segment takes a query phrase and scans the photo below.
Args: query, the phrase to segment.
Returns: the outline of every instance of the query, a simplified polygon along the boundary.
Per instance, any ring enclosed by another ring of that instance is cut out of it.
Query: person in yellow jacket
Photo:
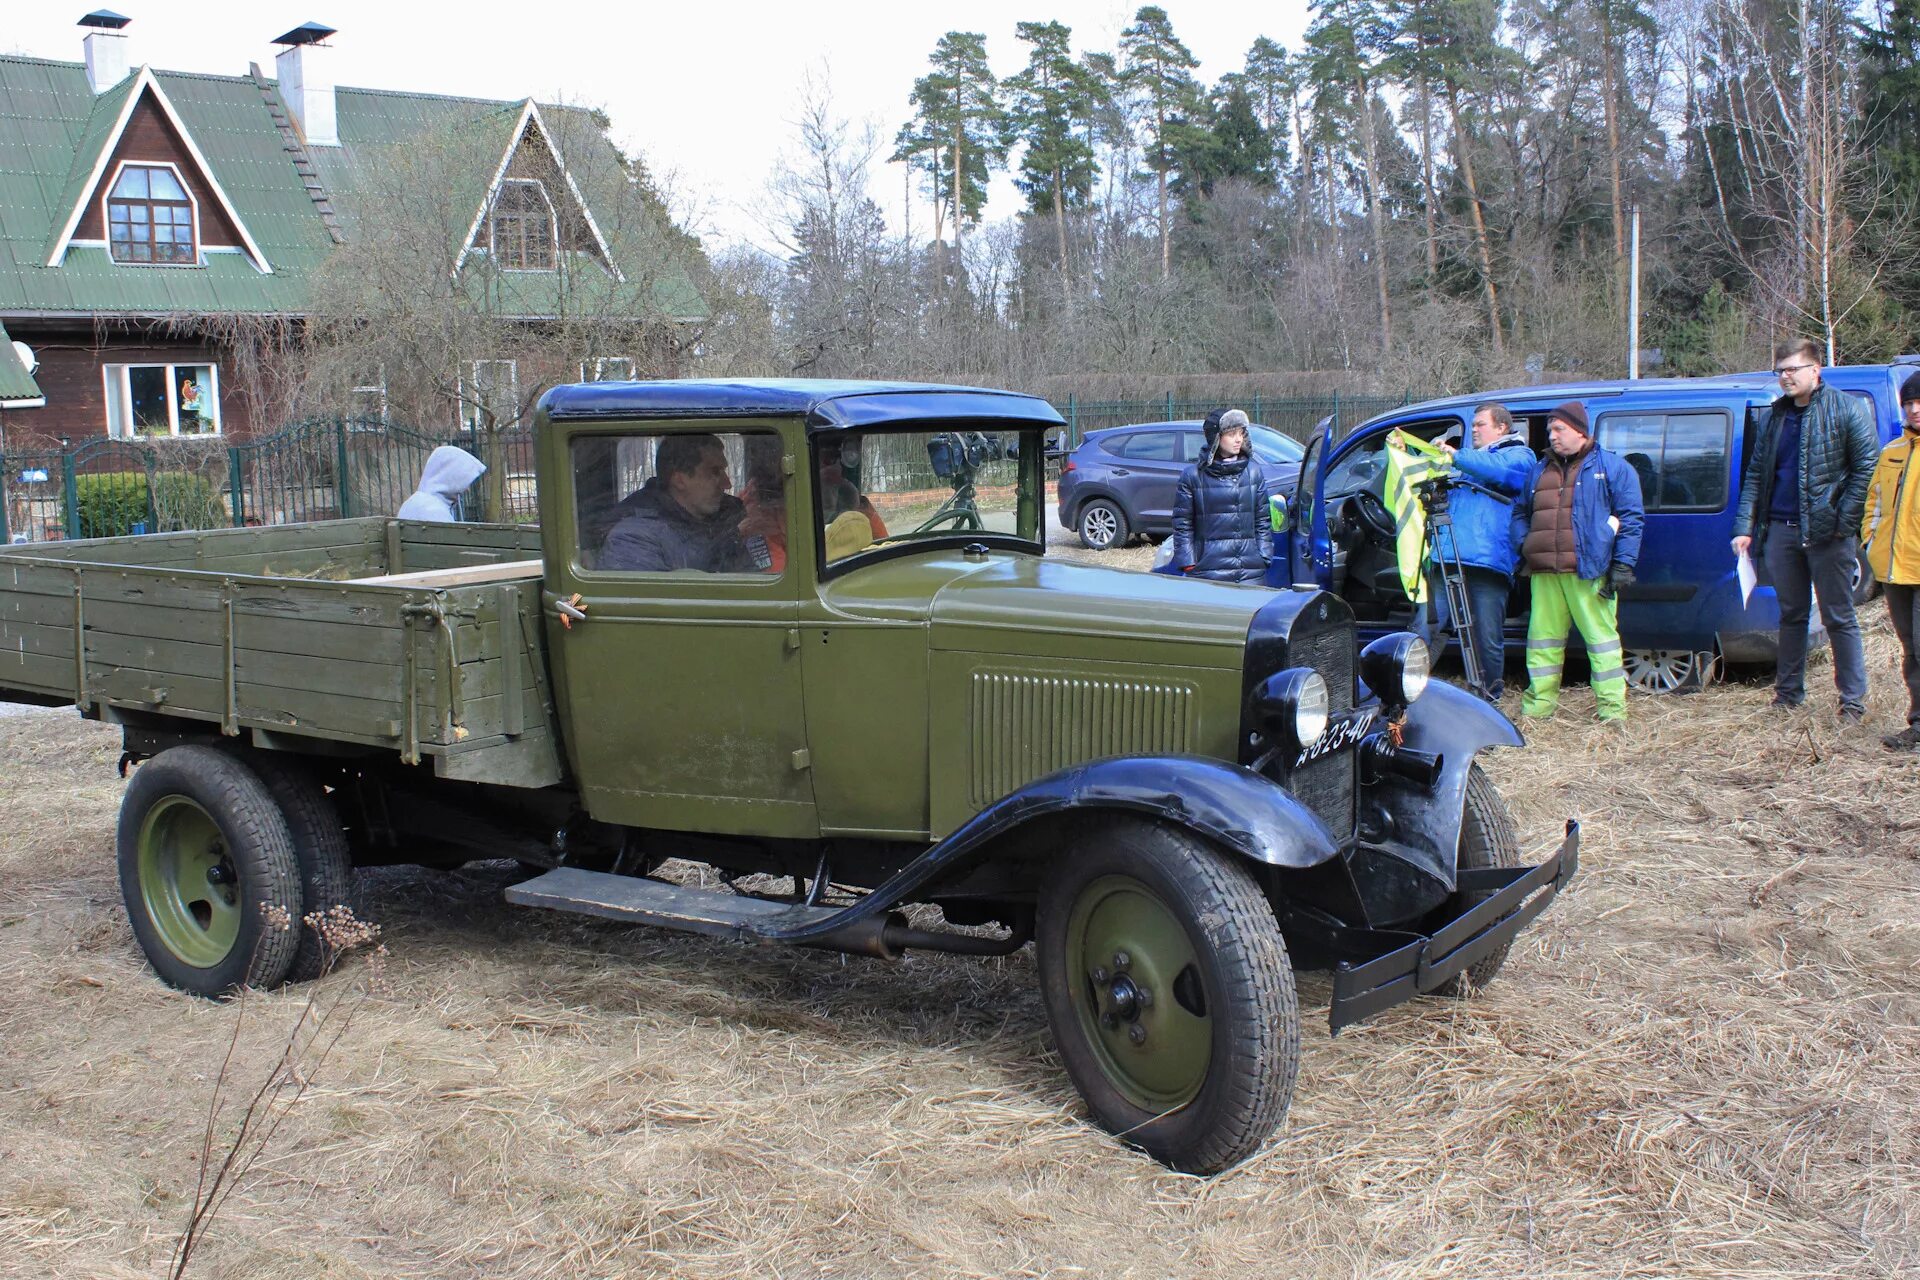
[[[1900,394],[1905,430],[1881,452],[1868,490],[1861,531],[1862,545],[1870,568],[1883,585],[1889,614],[1902,648],[1902,672],[1909,698],[1907,729],[1881,739],[1889,751],[1920,752],[1920,628],[1920,372],[1906,379]]]

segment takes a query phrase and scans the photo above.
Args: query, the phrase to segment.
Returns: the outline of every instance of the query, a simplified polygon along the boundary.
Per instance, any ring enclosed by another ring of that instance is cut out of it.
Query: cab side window
[[[1718,512],[1725,507],[1728,495],[1728,465],[1731,447],[1731,418],[1721,411],[1675,413],[1615,413],[1602,415],[1597,426],[1598,442],[1632,466],[1640,478],[1645,509],[1649,512]]]
[[[780,439],[773,432],[655,432],[577,436],[570,445],[577,538],[576,561],[582,569],[606,572],[777,575],[783,566],[773,544],[784,547],[786,522]]]

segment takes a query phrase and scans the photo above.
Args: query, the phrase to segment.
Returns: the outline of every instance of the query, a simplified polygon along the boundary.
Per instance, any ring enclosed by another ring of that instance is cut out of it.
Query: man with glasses
[[[1762,556],[1778,597],[1780,624],[1773,706],[1790,709],[1803,703],[1809,616],[1815,596],[1832,647],[1842,723],[1862,721],[1867,687],[1864,653],[1853,601],[1852,577],[1857,560],[1856,539],[1878,454],[1878,438],[1864,404],[1822,382],[1818,348],[1812,340],[1798,339],[1776,346],[1774,365],[1783,393],[1772,405],[1747,464],[1734,523],[1733,550]]]

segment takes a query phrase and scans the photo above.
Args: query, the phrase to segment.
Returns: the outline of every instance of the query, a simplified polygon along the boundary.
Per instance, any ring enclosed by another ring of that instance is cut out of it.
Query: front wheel
[[[1859,606],[1870,602],[1880,591],[1880,585],[1862,550],[1856,555],[1856,561],[1850,576],[1850,584],[1854,605]]]
[[[1489,777],[1477,763],[1470,766],[1458,845],[1457,866],[1460,870],[1522,866],[1518,837],[1510,811]],[[1511,946],[1500,946],[1434,990],[1440,995],[1463,997],[1491,982],[1505,962]],[[1491,894],[1465,895],[1464,909],[1470,909]]]
[[[1040,896],[1036,956],[1050,1025],[1066,1069],[1098,1124],[1174,1169],[1204,1175],[1224,1170],[1254,1154],[1273,1132],[1289,1107],[1300,1055],[1298,1016],[1291,964],[1272,908],[1248,870],[1187,832],[1135,819],[1098,825],[1073,847]]]
[[[226,751],[194,745],[169,748],[139,767],[127,789],[117,825],[118,871],[132,930],[155,972],[170,985],[204,996],[223,996],[244,985],[263,987],[280,984],[294,964],[304,908],[300,868],[288,824],[267,784],[244,762]]]
[[[1083,545],[1094,550],[1105,550],[1124,544],[1129,536],[1129,526],[1124,512],[1116,505],[1104,499],[1093,499],[1084,504],[1078,516],[1076,528]]]

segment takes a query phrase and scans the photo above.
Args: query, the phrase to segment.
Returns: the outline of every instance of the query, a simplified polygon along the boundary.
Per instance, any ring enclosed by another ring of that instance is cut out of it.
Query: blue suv
[[[1412,405],[1370,419],[1341,437],[1332,419],[1324,420],[1308,445],[1284,533],[1278,534],[1268,584],[1310,583],[1341,595],[1353,606],[1364,636],[1406,628],[1413,610],[1399,583],[1394,550],[1394,522],[1383,501],[1386,434],[1396,428],[1429,440],[1454,431],[1465,439],[1474,406],[1491,401],[1507,406],[1537,452],[1546,448],[1547,416],[1555,405],[1574,399],[1585,405],[1599,442],[1634,467],[1641,477],[1647,516],[1635,582],[1622,590],[1619,617],[1629,679],[1642,690],[1665,692],[1697,688],[1710,676],[1716,662],[1772,662],[1777,644],[1778,608],[1772,587],[1762,584],[1743,608],[1729,540],[1750,443],[1779,388],[1771,375],[1753,374],[1704,379],[1649,379],[1515,388]],[[1524,579],[1518,579],[1505,618],[1511,653],[1524,641],[1530,594]],[[1835,386],[1853,381],[1835,370]]]
[[[1136,533],[1158,540],[1172,534],[1171,516],[1176,484],[1185,469],[1197,461],[1205,443],[1200,420],[1185,420],[1134,424],[1088,432],[1080,445],[1064,457],[1058,484],[1058,513],[1062,526],[1077,532],[1083,545],[1098,551],[1123,545]],[[1250,442],[1271,496],[1292,493],[1305,449],[1299,442],[1267,426],[1255,423],[1249,430]]]

